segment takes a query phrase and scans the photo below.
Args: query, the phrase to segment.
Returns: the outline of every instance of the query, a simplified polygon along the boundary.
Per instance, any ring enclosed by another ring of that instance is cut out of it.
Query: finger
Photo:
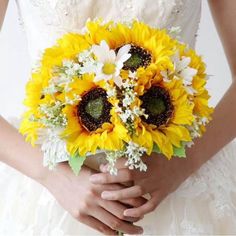
[[[158,205],[159,205],[160,201],[158,198],[152,198],[143,205],[137,208],[133,208],[125,210],[124,213],[125,216],[136,217],[140,217],[155,210]]]
[[[148,193],[147,192],[143,186],[136,185],[128,188],[125,188],[120,190],[108,191],[103,191],[101,195],[102,198],[106,200],[120,200],[133,198],[140,197],[146,193]]]
[[[148,200],[143,197],[139,197],[137,198],[133,198],[120,200],[118,201],[130,207],[136,208],[141,206],[147,202],[147,201]]]
[[[136,207],[136,208],[142,205],[147,202],[147,199],[143,197],[138,197],[136,198],[129,198],[120,200],[120,202],[130,207]],[[100,194],[101,193],[105,190],[108,191],[119,190],[124,189],[124,186],[119,184],[109,184],[107,185],[97,185],[99,189]]]
[[[141,227],[134,225],[133,224],[119,219],[113,215],[102,208],[99,208],[92,212],[92,216],[98,219],[103,223],[108,226],[113,230],[118,231],[120,231],[127,234],[142,234],[143,231]]]
[[[127,169],[119,169],[117,175],[111,175],[108,173],[102,173],[94,174],[90,176],[90,181],[95,184],[101,184],[118,183],[123,183],[132,181],[136,178],[137,180],[137,177],[134,171]]]
[[[84,216],[83,218],[79,220],[81,223],[85,224],[94,229],[104,234],[105,235],[116,235],[116,231],[111,229],[111,228],[106,225],[100,221],[91,216]]]
[[[118,202],[108,201],[101,200],[99,204],[102,207],[106,210],[111,213],[118,218],[122,220],[132,222],[136,222],[140,220],[140,218],[132,217],[128,217],[124,216],[123,212],[128,208],[124,205]]]

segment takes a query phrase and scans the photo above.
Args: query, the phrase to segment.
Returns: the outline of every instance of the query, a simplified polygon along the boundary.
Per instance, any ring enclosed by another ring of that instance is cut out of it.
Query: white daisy
[[[189,86],[192,85],[192,81],[193,77],[197,74],[197,70],[193,68],[189,67],[190,61],[191,63],[191,58],[189,57],[183,57],[185,56],[180,57],[179,54],[180,53],[176,53],[172,58],[174,65],[175,70],[175,74],[179,77],[183,79],[183,82],[185,86]]]
[[[100,45],[93,45],[91,50],[94,54],[97,60],[101,65],[102,66],[98,66],[97,70],[95,73],[95,81],[105,80],[106,81],[113,79],[117,86],[121,86],[122,80],[120,76],[119,75],[125,61],[126,61],[130,58],[131,54],[129,54],[129,51],[131,47],[129,44],[122,46],[119,50],[117,54],[114,50],[110,49],[105,40],[101,41]]]
[[[172,57],[172,61],[174,65],[174,72],[168,71],[170,70],[162,71],[161,70],[161,74],[163,77],[164,82],[170,82],[170,76],[173,75],[174,75],[174,79],[183,79],[183,84],[185,87],[187,92],[192,95],[197,92],[192,86],[192,82],[193,78],[197,73],[197,70],[189,66],[191,59],[190,57],[183,57],[185,56],[180,57],[179,53],[177,53]]]

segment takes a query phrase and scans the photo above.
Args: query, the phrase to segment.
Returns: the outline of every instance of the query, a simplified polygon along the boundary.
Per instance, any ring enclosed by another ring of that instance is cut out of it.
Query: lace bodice
[[[157,28],[181,27],[180,39],[194,48],[196,33],[200,17],[201,0],[143,0],[16,0],[28,39],[29,51],[33,60],[37,58],[39,52],[45,48],[53,44],[58,37],[67,32],[80,32],[88,19],[101,18],[105,20],[124,21],[128,22],[133,19],[137,19]]]

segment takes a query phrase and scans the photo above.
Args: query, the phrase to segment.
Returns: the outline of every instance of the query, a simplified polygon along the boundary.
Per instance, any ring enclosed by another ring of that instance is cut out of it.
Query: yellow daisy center
[[[102,69],[103,73],[107,75],[110,75],[115,73],[115,71],[116,67],[114,63],[108,63],[110,62],[106,63],[105,63]]]

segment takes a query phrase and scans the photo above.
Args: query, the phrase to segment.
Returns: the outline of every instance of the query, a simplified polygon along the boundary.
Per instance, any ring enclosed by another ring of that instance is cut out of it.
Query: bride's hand
[[[65,209],[75,218],[81,222],[105,234],[115,234],[116,231],[121,231],[128,234],[138,234],[142,232],[142,228],[132,224],[141,218],[126,217],[122,214],[124,210],[131,206],[141,206],[144,202],[143,198],[121,200],[121,202],[114,201],[113,202],[102,199],[100,196],[103,191],[110,190],[116,190],[124,188],[117,184],[99,185],[94,185],[89,181],[89,177],[95,172],[86,167],[83,167],[78,177],[73,174],[67,163],[60,163],[55,171],[49,173],[42,184],[50,191],[61,205]]]
[[[106,191],[102,192],[102,198],[108,200],[124,200],[128,198],[133,198],[142,196],[148,193],[150,194],[151,199],[141,206],[128,209],[124,211],[124,216],[135,217],[142,217],[146,214],[153,211],[167,195],[177,189],[177,188],[187,177],[191,175],[197,167],[194,163],[191,162],[191,158],[184,159],[174,158],[169,161],[165,158],[161,156],[154,156],[158,154],[153,154],[152,157],[148,157],[143,159],[147,165],[147,172],[141,172],[138,170],[132,170],[125,168],[125,164],[126,160],[122,159],[118,160],[116,166],[118,168],[118,172],[117,176],[111,175],[107,172],[107,166],[101,166],[101,171],[105,173],[95,174],[90,177],[90,181],[95,184],[100,184],[123,183],[127,182],[134,181],[134,185],[125,189],[118,190]]]

